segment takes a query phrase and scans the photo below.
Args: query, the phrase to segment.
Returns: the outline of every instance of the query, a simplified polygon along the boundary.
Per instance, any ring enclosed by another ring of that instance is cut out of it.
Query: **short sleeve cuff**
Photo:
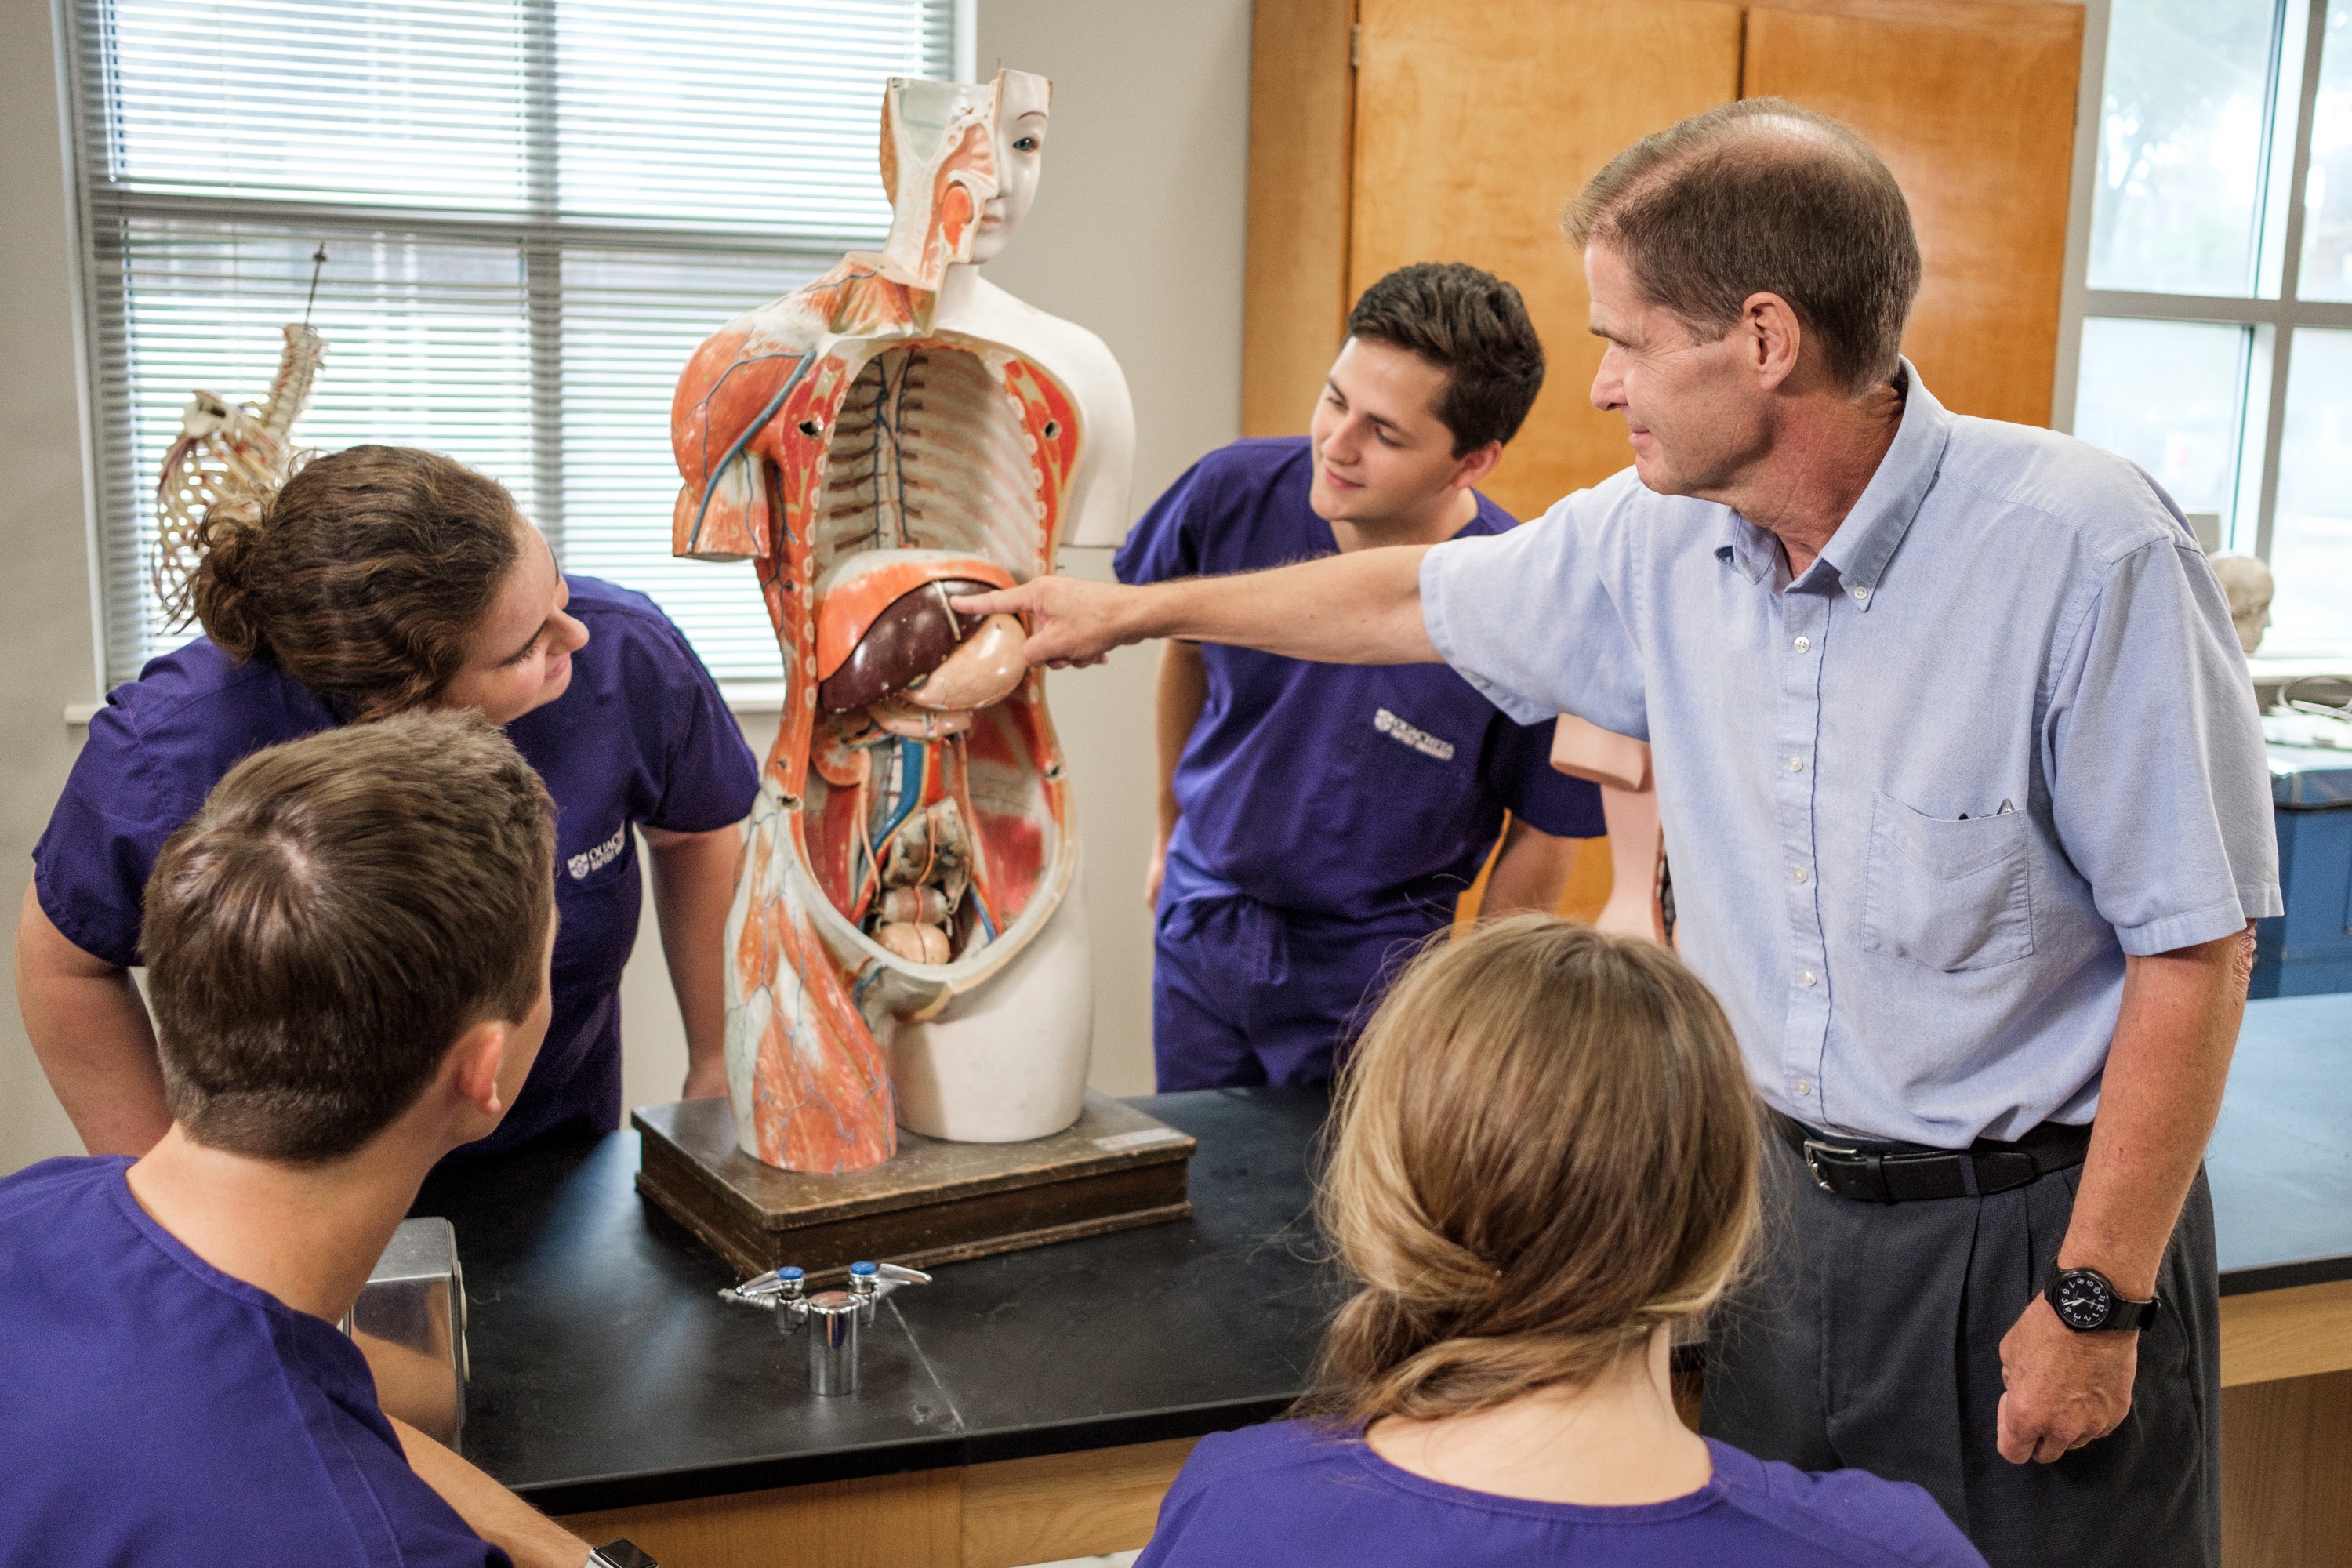
[[[2128,956],[2146,957],[2211,942],[2243,931],[2248,921],[2275,915],[2283,909],[2277,888],[2246,889],[2237,898],[2194,911],[2167,917],[2129,927],[2116,927],[2118,942]]]
[[[1519,724],[1529,725],[1549,721],[1559,716],[1555,709],[1529,701],[1486,678],[1469,662],[1474,655],[1454,630],[1458,619],[1449,615],[1448,592],[1465,586],[1458,581],[1475,557],[1465,546],[1486,542],[1483,540],[1448,542],[1432,547],[1423,560],[1420,574],[1420,598],[1426,633],[1443,659],[1486,698]]]
[[[138,926],[134,923],[128,946],[119,940],[121,924],[101,915],[94,919],[73,908],[73,901],[46,886],[45,868],[37,863],[34,881],[37,904],[53,927],[70,943],[93,957],[124,969],[139,967]]]

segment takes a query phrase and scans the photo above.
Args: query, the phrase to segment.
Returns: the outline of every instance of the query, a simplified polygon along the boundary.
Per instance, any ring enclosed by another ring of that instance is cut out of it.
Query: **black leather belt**
[[[2087,1152],[2092,1128],[2045,1122],[2013,1143],[1981,1139],[1966,1151],[1938,1150],[1921,1145],[1856,1140],[1822,1132],[1775,1111],[1771,1116],[1782,1139],[1800,1155],[1816,1184],[1826,1192],[1857,1201],[1887,1204],[1993,1194],[2025,1185],[2050,1173],[2082,1164]]]

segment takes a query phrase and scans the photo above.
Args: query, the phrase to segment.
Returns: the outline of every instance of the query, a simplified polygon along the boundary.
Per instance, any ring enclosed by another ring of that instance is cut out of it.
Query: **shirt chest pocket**
[[[1376,701],[1359,721],[1351,725],[1333,758],[1346,775],[1342,790],[1353,802],[1325,801],[1323,810],[1337,806],[1344,815],[1360,810],[1373,820],[1334,830],[1381,844],[1382,856],[1444,864],[1461,852],[1461,842],[1479,813],[1477,741],[1457,739],[1456,725],[1441,733],[1429,713],[1416,710],[1410,719],[1402,706]]]
[[[2033,948],[2029,879],[2029,825],[2025,814],[2012,811],[1962,820],[1930,817],[1881,793],[1874,798],[1866,866],[1862,947],[1948,973],[1989,968],[2031,957]]]
[[[608,837],[562,858],[557,868],[557,882],[562,890],[583,893],[614,884],[634,872],[635,865],[629,826],[625,821]]]

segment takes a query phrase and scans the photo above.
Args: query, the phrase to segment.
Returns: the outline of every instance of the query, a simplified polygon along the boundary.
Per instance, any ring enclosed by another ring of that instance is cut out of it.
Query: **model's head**
[[[892,78],[885,90],[880,152],[880,175],[894,213],[882,251],[885,274],[908,287],[937,291],[950,265],[986,262],[1000,254],[1034,200],[1049,114],[1051,82],[1034,73],[1001,69],[991,82],[965,83]]]
[[[1664,1325],[1703,1310],[1728,1286],[1757,1221],[1759,1130],[1731,1027],[1707,990],[1663,946],[1531,914],[1498,922],[1426,952],[1405,973],[1370,1021],[1341,1080],[1334,1152],[1320,1199],[1326,1226],[1361,1286],[1328,1336],[1314,1408],[1360,1421],[1389,1415],[1430,1418],[1479,1410],[1540,1387],[1588,1382]]]
[[[1903,330],[1921,281],[1921,260],[1906,202],[1892,174],[1862,138],[1839,122],[1774,98],[1727,103],[1634,143],[1596,175],[1564,215],[1563,230],[1584,253],[1594,331],[1608,342],[1591,395],[1595,405],[1626,417],[1640,478],[1655,492],[1706,495],[1769,447],[1776,398],[1808,394],[1850,398],[1882,395],[1896,375]]]
[[[2257,556],[2235,553],[2219,553],[2210,558],[2210,563],[2227,597],[2233,625],[2242,650],[2251,657],[2257,650],[2272,620],[2271,609],[2275,595],[2275,580],[2268,565]]]
[[[563,611],[569,595],[544,538],[523,518],[504,486],[444,456],[415,448],[362,445],[311,461],[257,509],[226,509],[205,521],[194,597],[199,619],[212,638],[239,661],[261,657],[350,717],[369,720],[422,706],[471,709],[501,724],[560,696],[571,680],[570,655],[587,641],[586,629]]]
[[[1327,378],[1310,426],[1315,458],[1309,504],[1327,521],[1375,523],[1414,517],[1449,492],[1468,488],[1488,475],[1530,409],[1544,380],[1544,353],[1517,290],[1508,283],[1467,265],[1423,263],[1393,271],[1366,289],[1349,314],[1347,339]]]
[[[466,1040],[491,1040],[500,1105],[512,1104],[549,1023],[548,968],[553,921],[553,805],[536,773],[499,730],[471,713],[416,712],[333,730],[255,753],[227,773],[163,850],[147,884],[142,946],[169,1110],[194,1142],[251,1157],[299,1163],[336,1159],[361,1149],[407,1110]]]

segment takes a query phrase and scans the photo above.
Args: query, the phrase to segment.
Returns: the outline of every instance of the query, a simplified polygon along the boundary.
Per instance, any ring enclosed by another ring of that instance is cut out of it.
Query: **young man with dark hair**
[[[550,1021],[549,959],[553,939],[553,806],[537,776],[500,732],[475,715],[424,712],[327,731],[253,754],[227,773],[163,850],[147,884],[142,944],[172,1127],[146,1156],[50,1160],[0,1184],[0,1563],[61,1568],[185,1563],[416,1564],[575,1568],[604,1559],[446,1447],[383,1413],[362,1352],[335,1330],[436,1161],[496,1128],[528,1075]]]
[[[1603,833],[1597,791],[1549,767],[1549,724],[1517,725],[1450,669],[1318,664],[1240,648],[1167,642],[1157,689],[1160,824],[1146,890],[1155,908],[1154,1049],[1160,1089],[1321,1082],[1378,994],[1385,969],[1452,919],[1455,901],[1504,834],[1482,908],[1491,915],[1552,907],[1563,884],[1570,838]],[[1127,584],[1248,571],[1318,556],[1501,532],[1514,521],[1475,490],[1518,428],[1543,382],[1544,353],[1513,286],[1466,265],[1416,264],[1382,278],[1357,301],[1306,438],[1241,440],[1203,458],[1143,516],[1115,560]]]

